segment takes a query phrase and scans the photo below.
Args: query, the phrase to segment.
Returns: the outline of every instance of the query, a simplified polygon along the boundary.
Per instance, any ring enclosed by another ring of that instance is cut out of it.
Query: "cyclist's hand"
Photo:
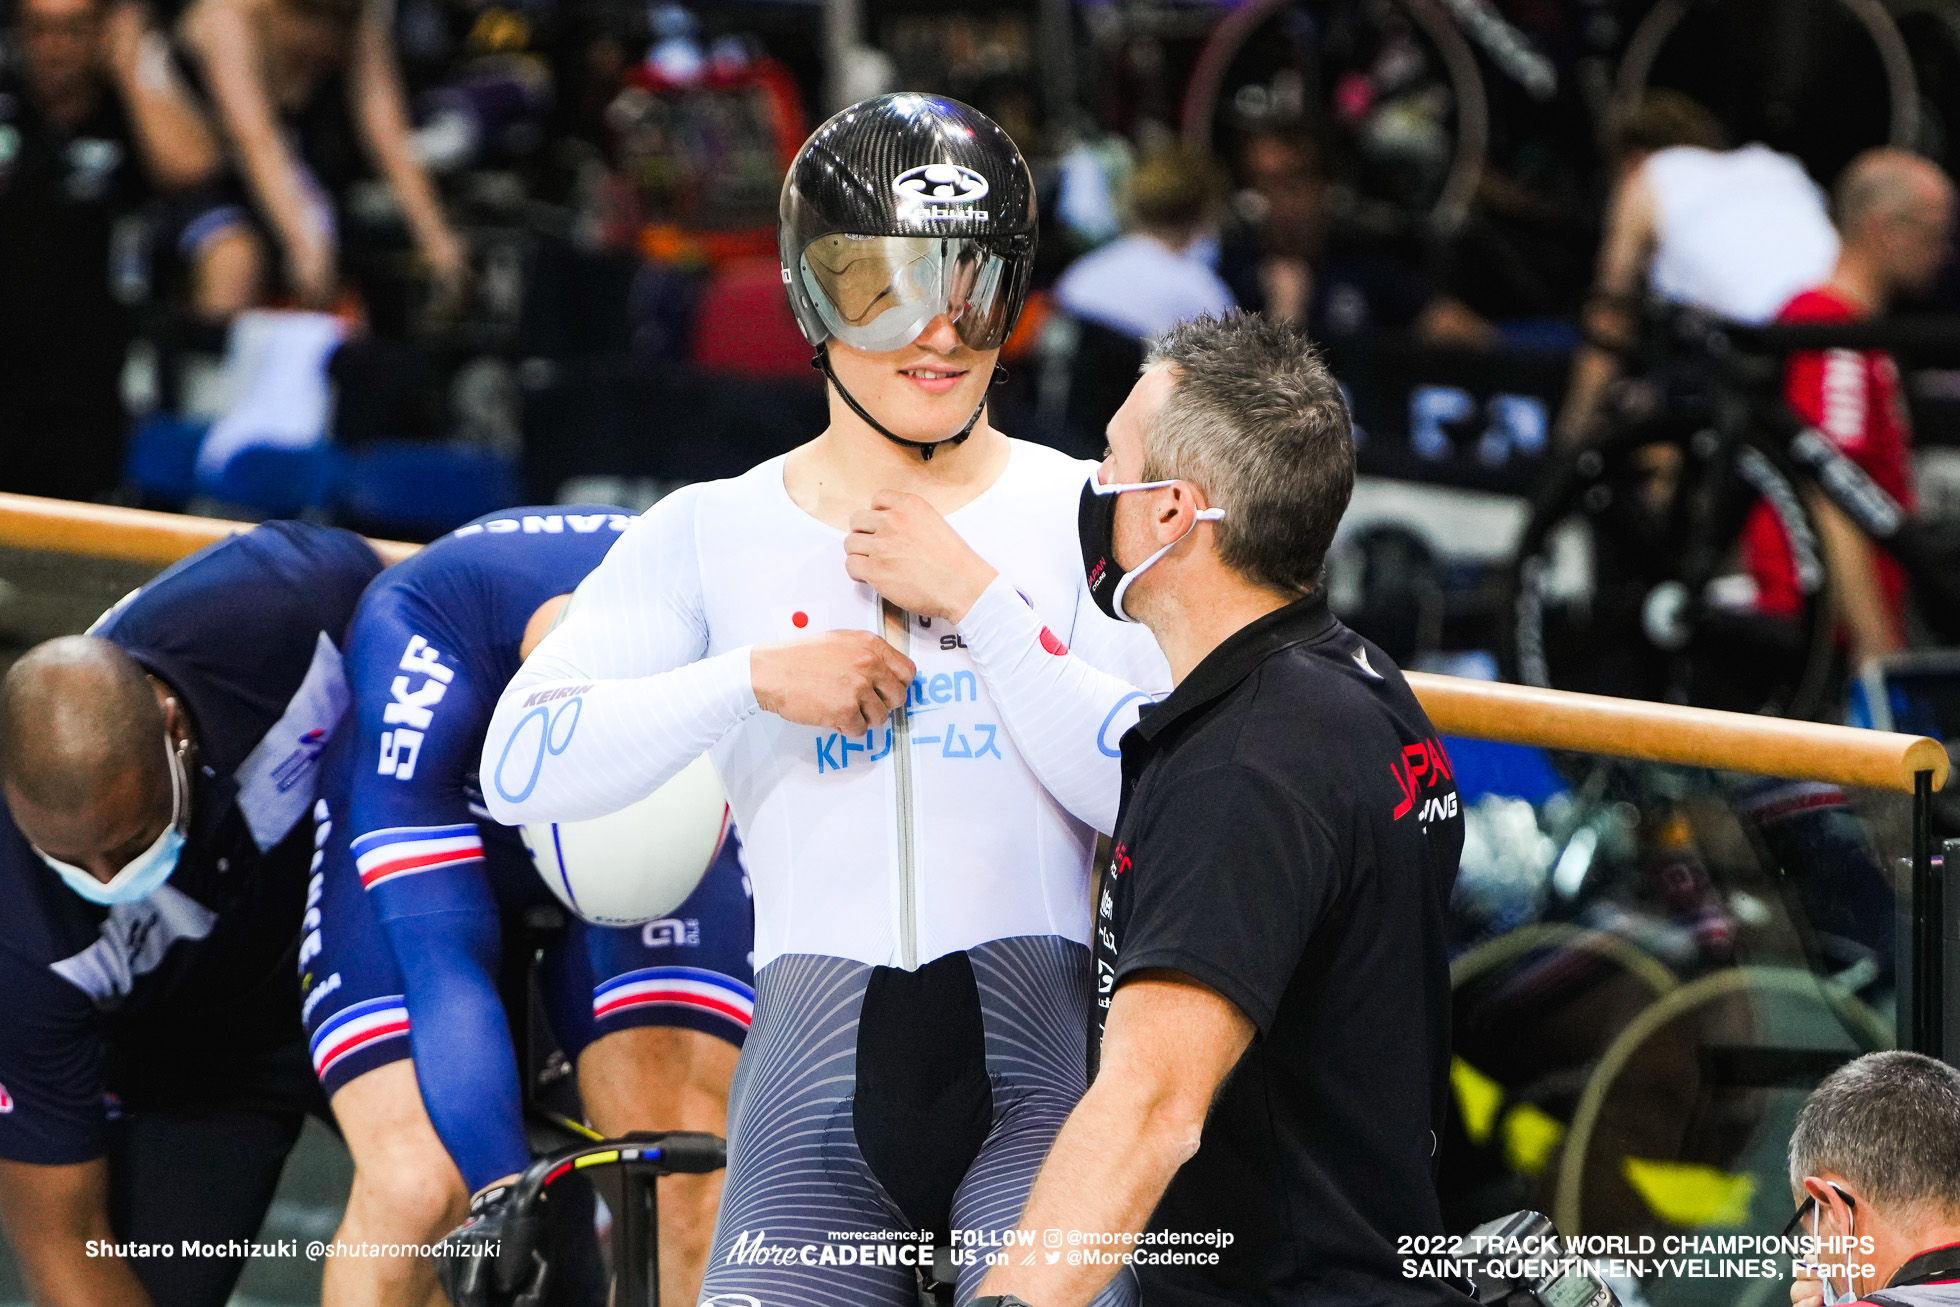
[[[873,497],[871,508],[852,514],[846,543],[846,571],[854,580],[869,584],[886,600],[916,614],[960,622],[998,573],[966,543],[929,502],[915,494],[882,490]]]
[[[540,1288],[547,1269],[535,1246],[540,1231],[536,1212],[514,1212],[511,1201],[515,1175],[486,1186],[471,1197],[469,1219],[445,1239],[437,1264],[438,1278],[453,1307],[504,1307],[517,1301],[520,1294]]]
[[[881,637],[865,631],[834,630],[791,642],[755,646],[751,653],[751,683],[760,706],[790,722],[856,735],[882,723],[905,701],[916,667]]]

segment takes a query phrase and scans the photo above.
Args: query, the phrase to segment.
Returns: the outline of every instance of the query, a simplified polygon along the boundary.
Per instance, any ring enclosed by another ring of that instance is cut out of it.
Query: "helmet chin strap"
[[[987,402],[985,393],[967,421],[956,434],[937,441],[915,441],[898,436],[889,430],[867,411],[839,380],[830,364],[827,343],[817,345],[811,365],[823,374],[852,411],[874,430],[893,443],[918,452],[923,462],[929,462],[940,447],[959,444],[966,440],[984,412]],[[1008,378],[1006,368],[996,365],[988,387],[1000,385]]]

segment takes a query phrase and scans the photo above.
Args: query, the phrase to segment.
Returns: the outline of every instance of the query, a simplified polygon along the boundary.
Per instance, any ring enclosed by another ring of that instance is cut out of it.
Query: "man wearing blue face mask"
[[[300,1024],[296,964],[309,877],[316,764],[348,702],[337,645],[380,559],[358,535],[294,523],[274,523],[215,545],[175,566],[106,614],[87,635],[58,638],[27,652],[0,681],[0,988],[0,1214],[37,1307],[220,1305],[228,1298],[307,1110],[322,1111]]]
[[[1821,1082],[1804,1105],[1789,1145],[1789,1179],[1798,1207],[1783,1235],[1804,1240],[1790,1294],[1793,1307],[1822,1307],[1855,1302],[1890,1307],[1956,1307],[1960,1302],[1960,1070],[1922,1054],[1895,1050],[1867,1054],[1839,1068]]]

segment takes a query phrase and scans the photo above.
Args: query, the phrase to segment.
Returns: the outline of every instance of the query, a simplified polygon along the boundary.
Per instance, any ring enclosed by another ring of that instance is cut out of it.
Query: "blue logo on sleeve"
[[[547,754],[557,756],[566,751],[573,737],[582,712],[582,694],[563,701],[556,708],[546,705],[534,707],[522,717],[506,742],[493,776],[499,794],[509,803],[525,802],[535,789]],[[520,791],[512,792],[505,783],[505,770],[513,751],[523,754],[519,744],[534,720],[539,724],[530,774]]]

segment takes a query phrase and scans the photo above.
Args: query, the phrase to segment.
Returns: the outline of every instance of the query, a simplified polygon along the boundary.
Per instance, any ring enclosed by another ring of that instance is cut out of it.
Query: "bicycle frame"
[[[1859,529],[1893,555],[1946,617],[1960,613],[1960,579],[1952,560],[1937,558],[1925,533],[1886,492],[1823,433],[1790,410],[1779,392],[1784,360],[1793,352],[1824,349],[1903,350],[1960,363],[1960,316],[1931,316],[1898,322],[1786,325],[1757,328],[1677,316],[1673,332],[1715,363],[1717,430],[1723,440],[1740,443],[1749,423],[1758,424],[1784,447],[1790,459]],[[1909,1013],[1904,1013],[1911,1048],[1960,1065],[1960,1005],[1949,1013],[1944,999],[1949,959],[1960,968],[1960,841],[1949,841],[1938,866],[1933,858],[1931,824],[1932,772],[1919,772],[1915,779],[1912,827],[1912,947]],[[1949,877],[1956,881],[1953,895],[1946,892]]]

